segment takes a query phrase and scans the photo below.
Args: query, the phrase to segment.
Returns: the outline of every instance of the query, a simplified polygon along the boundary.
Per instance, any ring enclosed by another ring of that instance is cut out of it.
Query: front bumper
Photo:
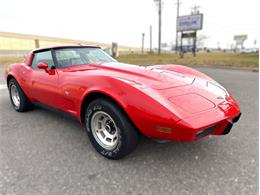
[[[238,122],[241,116],[241,112],[237,117],[233,118],[232,122],[229,122],[229,123],[222,133],[222,135],[224,135],[228,134],[231,130],[233,126],[234,123]]]
[[[241,113],[240,112],[237,114],[232,116],[203,127],[197,128],[193,128],[188,126],[184,121],[180,121],[179,125],[178,134],[179,141],[188,142],[192,141],[196,141],[206,136],[211,135],[224,135],[228,134],[231,130],[233,126],[233,124],[237,122],[240,118],[241,117]]]
[[[221,126],[218,124],[217,124],[213,126],[203,130],[195,134],[197,135],[195,137],[199,139],[200,138],[204,137],[213,133]],[[235,123],[240,119],[241,115],[241,112],[239,115],[234,118],[229,122],[228,123],[225,128],[223,132],[222,131],[222,135],[224,135],[228,134],[231,130],[233,126],[233,123]]]

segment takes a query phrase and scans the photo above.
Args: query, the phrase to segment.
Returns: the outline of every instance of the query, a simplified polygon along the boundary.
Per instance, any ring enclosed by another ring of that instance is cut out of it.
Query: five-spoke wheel
[[[94,113],[91,119],[91,128],[93,136],[100,145],[108,150],[113,150],[117,144],[118,140],[118,130],[116,125],[114,121],[109,114],[108,114],[103,111],[98,111]]]
[[[85,111],[85,124],[87,132],[92,144],[99,153],[106,157],[110,159],[119,159],[125,156],[135,149],[138,142],[138,133],[136,129],[128,117],[122,109],[116,103],[111,100],[107,98],[100,98],[96,99],[89,104]]]

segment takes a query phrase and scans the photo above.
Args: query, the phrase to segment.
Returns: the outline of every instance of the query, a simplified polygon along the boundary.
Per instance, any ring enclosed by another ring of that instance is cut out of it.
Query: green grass
[[[171,64],[194,65],[201,65],[212,66],[216,65],[218,66],[241,67],[245,67],[258,68],[259,64],[259,53],[245,54],[223,53],[198,53],[196,57],[194,57],[190,54],[185,54],[184,58],[180,58],[177,54],[163,54],[159,55],[155,54],[151,55],[139,55],[135,54],[127,55],[121,55],[116,59],[120,62],[132,64],[144,65],[167,64]],[[0,56],[0,66],[5,66],[8,64],[19,62],[22,62],[24,58],[20,57]]]
[[[178,55],[174,54],[163,54],[159,55],[155,54],[151,55],[150,54],[144,55],[138,55],[134,54],[128,55],[122,55],[117,58],[118,61],[131,64],[145,65],[166,64],[171,64],[194,65],[203,65],[212,66],[216,65],[218,66],[241,67],[247,67],[258,68],[259,64],[259,53],[246,54],[224,53],[198,53],[196,57],[193,57],[192,54],[185,54],[184,58],[180,58]]]
[[[23,62],[24,58],[24,57],[8,56],[0,56],[0,68],[5,68],[8,64],[17,63]]]

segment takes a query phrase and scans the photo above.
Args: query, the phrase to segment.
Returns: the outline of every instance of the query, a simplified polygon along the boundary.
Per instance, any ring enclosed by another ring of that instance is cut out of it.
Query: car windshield
[[[80,48],[71,48],[57,49],[55,50],[55,54],[57,61],[59,67],[67,67],[74,66],[85,65],[93,63],[104,62],[116,62],[116,60],[111,57],[101,49],[99,48],[82,47]]]

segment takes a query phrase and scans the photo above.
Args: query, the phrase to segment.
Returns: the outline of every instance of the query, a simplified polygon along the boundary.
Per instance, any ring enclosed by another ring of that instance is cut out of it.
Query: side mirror
[[[44,62],[41,62],[37,64],[37,67],[40,69],[44,69],[44,70],[48,69],[48,63]]]

